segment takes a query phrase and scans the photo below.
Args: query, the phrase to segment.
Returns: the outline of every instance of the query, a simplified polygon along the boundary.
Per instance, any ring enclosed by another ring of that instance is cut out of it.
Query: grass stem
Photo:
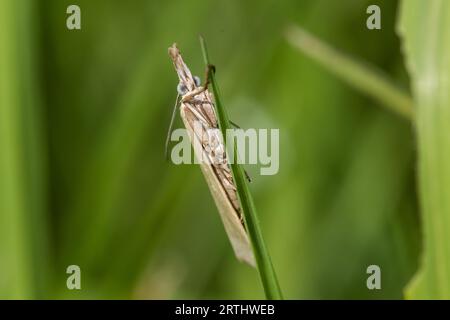
[[[290,44],[308,56],[320,63],[330,71],[356,89],[372,97],[380,102],[389,109],[409,120],[413,119],[413,102],[410,96],[404,92],[388,79],[389,78],[374,66],[364,63],[342,53],[315,37],[302,28],[292,25],[285,30],[285,37]]]
[[[251,241],[256,262],[262,284],[264,288],[267,299],[282,299],[282,295],[275,271],[272,264],[271,259],[263,238],[254,202],[247,184],[242,166],[235,161],[231,161],[230,165],[233,175],[242,209],[247,230]],[[220,128],[227,148],[231,145],[225,141],[226,137],[226,130],[230,128],[230,123],[228,115],[222,103],[218,86],[214,73],[210,67],[208,70],[209,74],[210,84],[214,95],[217,114]],[[201,36],[200,41],[205,64],[210,65],[209,57],[205,41]],[[233,153],[236,161],[237,156],[236,147]]]

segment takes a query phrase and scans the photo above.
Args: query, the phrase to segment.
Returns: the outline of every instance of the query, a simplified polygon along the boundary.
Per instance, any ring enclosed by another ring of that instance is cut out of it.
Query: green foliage
[[[0,34],[0,188],[0,298],[42,298],[49,283],[48,276],[51,272],[48,253],[49,249],[47,241],[46,209],[47,179],[45,167],[46,149],[42,136],[42,108],[37,75],[39,55],[35,41],[37,20],[33,13],[34,5],[24,1],[2,1],[0,5],[0,18],[2,22]]]
[[[416,108],[416,124],[418,148],[418,163],[420,200],[423,220],[424,248],[422,256],[420,271],[406,291],[407,297],[419,299],[450,299],[450,198],[447,191],[450,185],[450,142],[449,138],[450,112],[450,45],[449,41],[450,19],[450,3],[446,1],[433,0],[426,3],[419,0],[403,1],[399,31],[404,41],[404,53],[407,59],[407,64],[411,77],[412,86]]]
[[[404,92],[396,87],[378,68],[359,61],[355,58],[349,57],[319,40],[302,28],[295,26],[290,26],[286,31],[286,38],[291,44],[326,67],[330,71],[338,76],[356,89],[372,97],[377,100],[383,105],[411,121],[413,114],[413,104],[411,98]]]
[[[251,191],[285,298],[402,298],[403,289],[416,271],[420,242],[415,176],[416,148],[411,123],[378,106],[387,104],[387,100],[360,87],[358,92],[294,49],[282,37],[287,23],[299,24],[331,46],[376,66],[402,89],[396,89],[405,97],[409,82],[395,29],[397,1],[377,1],[382,9],[382,32],[365,29],[365,10],[371,1],[352,0],[258,1],[147,1],[121,2],[80,0],[83,29],[71,32],[65,28],[65,1],[1,0],[0,5],[0,207],[0,298],[264,298],[256,272],[235,260],[213,202],[197,166],[174,166],[163,159],[165,134],[176,93],[177,80],[166,50],[176,40],[192,70],[201,75],[204,70],[197,39],[199,33],[208,40],[230,118],[244,128],[280,128],[280,172],[274,176],[259,176],[256,166],[246,166],[252,177]],[[413,98],[418,99],[419,167],[426,233],[436,223],[444,229],[448,205],[440,188],[447,183],[445,131],[444,84],[438,86],[439,99],[431,102],[418,86],[421,75],[412,74]],[[449,42],[423,36],[431,32],[425,7],[404,21],[409,65],[426,61],[444,75]],[[425,261],[438,256],[443,261],[427,262],[417,287],[411,289],[412,297],[423,297],[424,283],[443,279],[441,268],[448,270],[444,231],[426,243]],[[382,267],[382,291],[366,290],[366,268],[373,263]],[[81,266],[82,291],[69,291],[66,287],[66,267],[72,263]],[[426,51],[414,37],[413,20],[417,22],[418,33],[438,49]],[[448,8],[437,13],[442,31],[435,36],[443,38],[449,27],[440,18]],[[441,205],[442,217],[428,206]],[[439,297],[445,296],[445,288],[440,288]]]

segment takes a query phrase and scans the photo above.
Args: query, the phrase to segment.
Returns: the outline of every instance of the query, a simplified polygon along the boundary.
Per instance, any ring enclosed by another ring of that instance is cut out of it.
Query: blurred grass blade
[[[20,1],[7,0],[0,2],[0,20],[2,24],[0,32],[0,179],[0,298],[13,298],[17,299],[42,297],[46,295],[44,287],[49,283],[46,275],[50,274],[47,252],[47,235],[45,213],[45,173],[43,161],[45,152],[43,148],[36,70],[37,51],[35,45],[36,31],[35,6],[33,2],[24,0]]]
[[[289,43],[324,66],[328,70],[336,75],[356,89],[372,97],[380,102],[387,108],[408,119],[413,118],[413,112],[412,101],[409,96],[389,80],[388,77],[375,67],[359,61],[340,52],[315,37],[302,28],[292,25],[286,29],[285,36]]]
[[[450,119],[450,40],[450,2],[446,0],[432,0],[428,1],[414,0],[402,2],[400,21],[397,29],[402,37],[404,53],[407,59],[407,65],[412,81],[413,93],[416,105],[416,117],[418,141],[419,163],[419,188],[422,212],[424,248],[419,272],[406,290],[406,297],[417,299],[450,299],[450,198],[448,194],[450,187],[450,141],[449,137]]]
[[[236,162],[237,154],[236,147],[233,153],[235,158],[230,164],[236,185],[239,198],[246,226],[252,245],[257,266],[266,295],[267,299],[282,299],[282,294],[280,289],[275,271],[272,264],[270,256],[265,244],[259,224],[258,218],[253,200],[249,190],[242,166]],[[214,95],[217,114],[219,124],[226,146],[229,146],[226,140],[226,130],[230,128],[230,123],[228,115],[221,101],[220,94],[214,72],[209,68],[209,74]],[[204,39],[200,36],[200,41],[204,58],[205,64],[210,65],[207,48]]]

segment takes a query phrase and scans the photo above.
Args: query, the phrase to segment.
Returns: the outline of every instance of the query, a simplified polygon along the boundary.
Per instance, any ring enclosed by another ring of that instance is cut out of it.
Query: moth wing
[[[202,159],[208,159],[208,157],[198,138],[195,134],[190,122],[187,118],[185,112],[186,107],[182,104],[180,109],[181,117],[189,134],[195,155],[200,162],[200,166],[204,176],[219,212],[222,221],[226,232],[238,260],[245,262],[254,267],[255,267],[255,260],[248,236],[243,226],[222,185],[214,171],[211,164],[201,160]]]

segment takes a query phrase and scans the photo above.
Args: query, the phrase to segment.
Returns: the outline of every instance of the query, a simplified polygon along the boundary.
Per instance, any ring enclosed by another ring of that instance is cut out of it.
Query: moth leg
[[[198,87],[184,95],[181,100],[183,103],[187,102],[191,102],[195,101],[194,97],[202,93],[208,89],[206,88],[201,86],[199,87]]]
[[[205,82],[204,87],[207,88],[211,81],[210,77],[211,73],[215,73],[216,71],[216,67],[214,65],[210,64],[209,63],[206,67],[205,74]]]
[[[189,102],[193,101],[194,97],[204,92],[208,89],[208,85],[210,84],[210,76],[211,72],[215,72],[215,66],[211,64],[208,64],[206,68],[205,82],[203,86],[200,86],[196,88],[182,97],[182,102]]]
[[[206,100],[197,99],[193,98],[188,101],[191,102],[195,104],[197,103],[198,104],[211,104],[209,105],[213,106],[215,105],[211,102]]]
[[[244,173],[246,177],[246,178],[250,184],[252,181],[252,180],[250,176],[246,170],[244,168]]]
[[[205,82],[203,86],[199,86],[195,88],[191,91],[182,96],[181,102],[185,103],[186,102],[190,102],[205,103],[209,104],[213,106],[213,105],[210,101],[195,100],[195,96],[196,96],[208,90],[208,86],[210,83],[210,76],[211,72],[215,72],[215,66],[210,64],[208,64],[206,68],[206,71]]]

